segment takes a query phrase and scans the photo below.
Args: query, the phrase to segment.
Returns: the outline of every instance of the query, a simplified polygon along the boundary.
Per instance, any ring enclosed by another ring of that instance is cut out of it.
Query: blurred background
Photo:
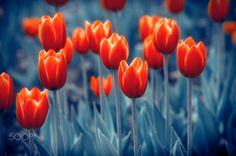
[[[212,108],[214,104],[206,104],[213,97],[214,83],[210,83],[212,73],[214,73],[216,61],[214,56],[215,50],[216,29],[213,22],[209,18],[207,11],[208,0],[186,0],[184,11],[177,15],[171,14],[166,8],[162,0],[127,0],[127,3],[122,11],[118,12],[118,33],[123,35],[127,38],[129,45],[129,62],[136,56],[142,56],[142,42],[139,35],[138,23],[140,17],[146,14],[175,18],[178,22],[181,32],[181,38],[184,39],[191,35],[197,41],[203,41],[207,47],[208,61],[204,74],[205,80],[198,79],[194,80],[194,90],[199,97],[203,97],[202,104],[205,101],[207,111],[212,112],[221,108]],[[0,73],[5,72],[9,73],[13,77],[16,93],[23,87],[31,88],[36,87],[42,88],[38,78],[37,63],[39,51],[42,49],[38,38],[31,38],[26,36],[22,28],[22,20],[26,17],[41,17],[45,15],[53,16],[55,12],[55,8],[49,5],[43,0],[0,0]],[[234,141],[231,140],[230,144],[236,149],[236,117],[233,115],[232,123],[224,122],[220,124],[221,121],[228,121],[232,113],[233,107],[227,107],[232,104],[235,111],[236,100],[235,65],[234,60],[231,67],[229,66],[231,59],[235,59],[235,55],[236,51],[230,36],[225,35],[225,56],[223,65],[225,73],[221,92],[224,93],[223,97],[218,99],[223,102],[224,108],[220,111],[220,115],[216,117],[218,127],[230,126],[228,130],[221,130],[217,143],[233,137]],[[66,23],[68,36],[71,37],[73,30],[79,26],[83,27],[86,20],[92,22],[96,19],[103,21],[109,18],[114,25],[115,23],[114,19],[115,14],[104,10],[101,6],[99,0],[69,0],[64,6],[59,7],[59,11],[63,13]],[[83,92],[82,87],[82,71],[85,67],[87,71],[87,79],[88,83],[91,75],[98,75],[97,66],[97,57],[91,52],[84,57],[74,53],[72,62],[69,66],[67,80],[66,84],[64,88],[69,106],[68,115],[71,109],[76,108],[79,100],[82,96]],[[170,99],[173,113],[177,114],[176,121],[173,118],[173,126],[185,145],[186,139],[186,135],[181,127],[187,123],[183,120],[183,124],[179,124],[186,115],[185,111],[186,105],[184,96],[186,92],[184,79],[177,69],[175,55],[174,53],[171,57],[169,68],[171,88]],[[11,109],[4,114],[4,122],[8,133],[20,130],[19,126],[16,121],[14,104]],[[226,21],[236,21],[236,0],[231,0],[230,5],[230,13]],[[7,152],[14,154],[11,150],[15,148],[13,144],[6,139]],[[92,92],[89,90],[89,99],[97,101]],[[222,142],[216,153],[220,151],[222,146],[224,152],[226,148]],[[213,126],[205,133],[209,134],[212,133]],[[103,67],[106,76],[110,72]],[[202,149],[201,145],[193,147],[196,149]],[[204,149],[206,154],[209,152],[211,145],[208,149]],[[228,86],[226,92],[223,86]],[[150,94],[150,88],[146,91]],[[207,86],[201,88],[202,84]],[[218,104],[218,100],[214,101]],[[201,144],[201,140],[197,143]]]

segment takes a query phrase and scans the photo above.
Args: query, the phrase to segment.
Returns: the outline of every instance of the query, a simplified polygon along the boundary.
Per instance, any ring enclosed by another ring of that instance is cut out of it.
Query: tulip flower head
[[[83,28],[79,27],[77,28],[73,31],[72,39],[76,52],[80,54],[86,54],[89,50],[89,39],[86,31],[83,30]]]
[[[53,50],[57,51],[65,47],[67,35],[66,34],[66,28],[63,16],[61,13],[56,13],[54,17],[52,18],[48,16],[43,16],[41,20],[41,23],[39,27],[39,38],[41,43],[43,47],[46,51],[50,49],[55,49]]]
[[[41,22],[41,19],[37,17],[32,17],[34,18],[24,18],[22,24],[23,29],[26,35],[31,36],[29,37],[34,37],[38,36],[38,32],[39,26]]]
[[[73,54],[73,44],[70,38],[68,37],[66,41],[65,47],[62,49],[64,50],[67,61],[67,64],[70,64],[72,60]]]
[[[16,100],[16,116],[19,123],[23,128],[32,129],[30,128],[36,129],[40,128],[43,124],[47,116],[48,111],[49,107],[48,93],[47,90],[42,91],[42,92],[37,88],[33,88],[29,91],[27,88],[23,88],[17,95]]]
[[[124,36],[120,36],[116,33],[113,33],[110,38],[105,38],[101,41],[100,48],[100,56],[104,65],[108,68],[111,69],[118,69],[120,61],[123,60],[127,60],[128,58],[129,49],[127,40],[126,39]]]
[[[230,5],[230,1],[228,0],[209,0],[208,5],[208,13],[211,20],[215,22],[223,22],[227,17],[229,13]]]
[[[154,28],[159,19],[159,17],[157,16],[153,16],[146,15],[142,16],[139,20],[139,30],[140,38],[143,40],[148,36],[153,33]]]
[[[163,67],[163,60],[164,60],[163,56],[160,52],[156,50],[155,45],[154,47],[153,35],[149,35],[144,41],[143,46],[143,56],[144,58],[147,62],[150,68],[158,69]]]
[[[90,80],[90,87],[93,92],[96,96],[100,96],[100,82],[101,78],[98,76],[99,77],[92,76]],[[112,76],[110,74],[106,77],[108,78],[104,78],[102,79],[103,83],[102,81],[103,86],[103,90],[106,96],[108,96],[110,93],[112,89]]]
[[[57,6],[61,6],[66,4],[68,0],[46,0],[46,2],[50,5]]]
[[[14,86],[12,78],[6,73],[4,71],[0,76],[0,111],[5,110],[10,108],[11,104],[13,104],[14,96]]]
[[[206,48],[203,42],[200,41],[200,42],[196,44],[192,37],[188,37],[185,41],[181,40],[178,45],[177,52],[177,56],[178,66],[181,73],[185,76],[189,78],[193,78],[199,76],[204,69],[206,64]]]
[[[176,14],[177,14],[183,11],[185,4],[185,0],[166,0],[165,2],[167,3],[165,3],[167,8],[171,13]]]
[[[118,11],[123,9],[125,5],[127,0],[100,0],[100,2],[103,8],[107,10],[108,11]]]
[[[56,90],[62,88],[64,85],[66,80],[67,70],[67,60],[65,55],[65,51],[63,49],[59,51],[61,52],[56,53],[54,50],[50,49],[49,51],[41,50],[39,55],[38,68],[40,81],[42,85],[46,88],[50,90]]]
[[[148,78],[148,65],[146,61],[144,63],[141,59],[141,58],[138,57],[134,59],[130,65],[130,66],[127,64],[125,60],[122,60],[120,63],[118,71],[118,78],[120,86],[124,94],[130,98],[137,98],[143,95],[146,89]]]
[[[157,51],[159,51],[164,54],[170,54],[174,52],[175,48],[176,48],[180,37],[180,33],[179,28],[177,22],[173,19],[161,18],[157,24],[156,25],[154,29],[153,35],[154,39],[154,44],[156,48]]]
[[[109,38],[111,36],[112,32],[112,26],[110,21],[108,20],[103,23],[101,21],[97,20],[91,24],[87,21],[85,22],[85,26],[87,34],[89,38],[90,49],[94,52],[94,53],[99,54],[100,47],[100,43],[103,38]]]

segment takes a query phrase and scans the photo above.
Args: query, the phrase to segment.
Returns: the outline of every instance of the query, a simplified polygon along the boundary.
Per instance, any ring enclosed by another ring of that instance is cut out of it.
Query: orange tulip
[[[0,93],[1,91],[0,96],[0,111],[8,109],[11,105],[12,103],[13,105],[14,95],[14,86],[12,78],[6,73],[4,71],[0,76]]]
[[[125,60],[122,60],[120,63],[118,71],[118,78],[120,86],[125,95],[131,98],[135,98],[139,97],[143,95],[146,89],[148,78],[148,65],[146,61],[143,64],[143,60],[142,62],[141,58],[138,57],[134,59],[130,65],[130,66],[127,64]]]
[[[122,10],[126,3],[126,0],[100,0],[100,2],[103,8],[109,11],[117,11]]]
[[[60,6],[65,5],[66,4],[68,0],[46,0],[46,1],[49,5]]]
[[[86,54],[89,50],[89,39],[87,34],[86,31],[83,30],[83,28],[79,27],[77,28],[73,31],[72,40],[77,53],[84,54]]]
[[[73,55],[73,44],[70,38],[68,37],[64,48],[62,49],[64,50],[67,61],[67,64],[71,63]]]
[[[40,23],[41,23],[41,19],[37,17],[32,17],[34,18],[24,18],[22,24],[23,29],[26,35],[30,36],[31,37],[36,37],[38,35],[38,31]]]
[[[208,11],[209,17],[210,17],[212,21],[217,22],[223,22],[227,17],[229,13],[230,5],[230,1],[228,0],[209,0],[208,5]]]
[[[53,49],[56,50],[56,51],[61,49],[64,48],[64,47],[66,43],[66,28],[63,16],[61,13],[56,13],[54,17],[52,19],[48,16],[43,16],[39,28],[39,38],[42,45],[45,50]]]
[[[33,88],[29,91],[27,88],[23,88],[17,95],[16,100],[16,113],[17,119],[20,125],[24,128],[26,128],[31,129],[31,128],[35,129],[40,128],[43,124],[46,118],[48,112],[49,106],[49,102],[47,89],[41,92],[37,87]]]
[[[228,22],[224,22],[223,26],[224,30],[224,32],[230,35],[235,31],[236,31],[236,22],[234,21],[230,21]]]
[[[181,40],[178,45],[177,51],[177,55],[178,65],[180,72],[185,76],[191,78],[199,76],[205,67],[206,63],[206,48],[203,42],[200,41],[200,42],[196,44],[192,37],[188,37],[185,41]]]
[[[163,18],[159,20],[159,21],[156,25],[154,29],[153,36],[154,34],[154,44],[157,50],[164,54],[170,54],[174,52],[175,48],[176,48],[180,37],[180,33],[179,28],[177,22],[173,19],[171,19]]]
[[[153,33],[154,28],[159,19],[159,17],[157,16],[153,16],[145,15],[141,17],[140,16],[139,23],[139,30],[140,38],[143,40],[149,35]]]
[[[185,0],[166,0],[166,6],[167,8],[171,13],[176,14],[181,13],[179,12],[183,11],[185,4]]]
[[[160,52],[156,50],[155,45],[154,47],[153,35],[149,35],[145,40],[143,44],[143,56],[144,58],[147,62],[149,66],[150,67],[155,69],[160,68],[164,67],[163,66],[163,60],[164,60],[163,56]]]
[[[127,60],[128,58],[129,49],[128,44],[125,37],[124,36],[120,36],[116,33],[113,33],[109,39],[105,38],[101,41],[100,48],[100,55],[103,63],[107,68],[112,69],[118,69],[120,61],[123,60]]]
[[[99,54],[100,47],[100,43],[103,38],[109,38],[111,36],[112,32],[112,26],[110,21],[108,20],[103,23],[101,21],[97,20],[95,22],[91,24],[87,21],[86,20],[85,25],[88,37],[89,37],[89,40],[90,48],[94,53]]]
[[[66,80],[67,70],[67,62],[64,50],[60,50],[60,52],[56,53],[54,50],[50,49],[49,51],[41,50],[39,56],[38,66],[39,76],[41,83],[44,87],[50,90],[54,90],[62,88],[64,85]]]
[[[99,77],[92,76],[90,80],[90,87],[93,92],[96,96],[100,96],[100,77],[98,76]],[[102,79],[103,89],[106,96],[108,96],[110,93],[112,89],[112,75],[111,77],[110,73],[106,79],[104,78]]]

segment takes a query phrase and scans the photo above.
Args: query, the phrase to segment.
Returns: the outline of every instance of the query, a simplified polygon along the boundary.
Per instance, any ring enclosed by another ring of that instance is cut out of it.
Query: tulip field
[[[0,5],[0,139],[0,156],[18,156],[22,155],[37,156],[186,156],[236,156],[236,150],[236,10],[236,0],[84,0],[1,0]]]

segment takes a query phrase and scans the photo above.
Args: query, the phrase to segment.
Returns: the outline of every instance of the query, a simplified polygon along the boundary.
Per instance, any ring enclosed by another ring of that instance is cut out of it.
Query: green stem
[[[59,132],[60,125],[59,116],[58,101],[58,90],[54,90],[56,91],[53,91],[53,106],[54,110],[53,108],[54,114],[53,112],[54,116],[54,125],[55,123],[54,127],[56,131],[54,132],[56,133],[55,142],[56,143],[55,146],[55,153],[53,154],[57,155],[57,153],[59,150],[59,145],[58,141],[60,140],[59,137],[60,137]]]
[[[164,97],[165,113],[166,120],[165,129],[165,138],[166,144],[168,147],[169,134],[169,130],[168,128],[170,123],[169,118],[169,111],[168,96],[168,56],[166,55],[164,55]]]
[[[115,99],[116,111],[116,121],[117,127],[118,143],[118,147],[119,155],[122,156],[122,153],[121,136],[122,138],[121,133],[121,107],[119,102],[118,91],[118,83],[117,79],[116,72],[115,70],[112,71],[114,83],[114,95]]]
[[[119,22],[118,13],[117,11],[115,12],[114,13],[114,17],[115,25],[115,29],[118,34],[119,31],[119,24],[118,20]]]
[[[137,129],[136,116],[135,99],[132,99],[132,107],[131,105],[132,109],[132,123],[133,137],[134,151],[134,156],[137,156],[138,154],[138,148],[137,133]]]
[[[99,54],[98,56],[98,60],[99,66],[98,64],[99,68],[99,72],[100,80],[99,84],[100,88],[99,86],[100,96],[100,107],[102,105],[104,100],[103,99],[104,95],[103,88],[103,81],[102,83],[103,78],[102,65],[102,64]],[[104,111],[102,108],[101,111],[102,117],[104,117]]]
[[[192,156],[192,100],[191,102],[192,94],[192,85],[191,78],[189,78],[188,81],[188,106],[187,105],[188,109],[188,129],[187,144],[187,154],[188,156]]]
[[[29,143],[30,152],[30,156],[34,156],[34,142],[32,137],[35,135],[33,135],[34,133],[33,129],[29,129],[28,131]]]
[[[87,75],[86,71],[87,71],[85,67],[83,68],[82,69],[82,75],[83,79],[83,83],[84,97],[87,104],[88,101],[88,92],[87,79]],[[84,58],[83,59],[84,61]]]

